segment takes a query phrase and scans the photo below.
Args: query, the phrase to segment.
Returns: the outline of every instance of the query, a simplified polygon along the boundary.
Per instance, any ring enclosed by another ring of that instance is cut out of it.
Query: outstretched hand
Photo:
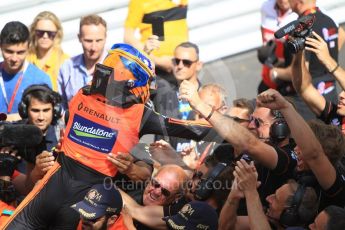
[[[289,103],[279,92],[273,89],[269,89],[265,91],[258,95],[256,100],[258,106],[264,107],[275,110],[280,110],[285,108],[288,107]]]
[[[234,173],[234,175],[238,183],[238,186],[243,193],[250,192],[256,190],[259,184],[257,183],[258,174],[254,165],[254,162],[252,161],[248,164],[245,160],[241,159],[240,161],[237,161]]]
[[[50,168],[52,168],[55,162],[55,157],[54,157],[52,152],[44,151],[43,152],[36,156],[35,166],[34,170],[36,170],[39,176],[40,175],[43,177]]]
[[[130,172],[133,166],[134,159],[131,155],[126,153],[118,152],[117,154],[109,153],[107,157],[109,161],[113,163],[117,168],[120,173],[125,174],[126,174]]]
[[[154,50],[159,49],[160,45],[159,37],[155,35],[150,35],[152,36],[149,36],[144,45],[143,51],[147,53],[148,54],[149,54]]]
[[[197,90],[198,90],[197,86],[196,86],[192,83],[186,80],[185,80],[180,84],[179,93],[179,99],[188,101],[191,107],[194,108],[200,103],[202,102],[200,98]]]
[[[198,165],[198,162],[199,158],[196,152],[195,147],[191,146],[193,147],[188,147],[184,148],[182,152],[180,153],[182,157],[183,162],[190,168],[192,169],[196,169]]]

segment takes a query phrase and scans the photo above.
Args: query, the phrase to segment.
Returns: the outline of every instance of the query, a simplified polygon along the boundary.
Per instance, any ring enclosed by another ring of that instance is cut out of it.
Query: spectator
[[[321,189],[320,192],[320,198],[319,211],[330,205],[335,205],[343,207],[345,204],[345,183],[344,176],[338,165],[340,160],[344,155],[345,139],[342,133],[336,127],[313,121],[309,122],[309,126],[303,119],[279,93],[273,90],[270,90],[263,93],[258,96],[258,103],[262,105],[271,108],[279,109],[285,117],[288,124],[291,129],[292,134],[297,145],[296,150],[299,160],[298,164],[299,168],[303,164],[305,169],[309,169],[315,177]]]
[[[257,174],[253,163],[249,164],[242,160],[237,162],[234,173],[235,177],[235,181],[226,203],[229,208],[221,212],[221,219],[227,219],[227,223],[222,224],[220,229],[254,229],[258,230],[261,229],[265,230],[270,228],[268,221],[274,225],[275,229],[284,229],[291,226],[298,227],[306,227],[313,219],[316,215],[317,211],[317,196],[314,189],[304,184],[297,184],[294,180],[290,180],[275,191],[275,193],[270,195],[266,198],[269,204],[269,206],[266,213],[264,214],[256,188],[259,185],[256,180]],[[236,217],[236,211],[239,205],[239,200],[245,196],[248,212],[248,217],[244,217],[242,216]]]
[[[43,139],[39,145],[29,151],[26,152],[25,157],[27,164],[26,174],[30,177],[29,185],[27,182],[26,184],[26,194],[30,191],[35,183],[44,176],[53,165],[56,156],[53,155],[53,150],[58,143],[60,136],[60,132],[64,125],[60,119],[62,115],[61,96],[46,85],[42,84],[36,84],[28,87],[24,92],[22,96],[22,99],[18,107],[19,114],[25,123],[37,126],[42,131]],[[16,181],[17,187],[22,186],[23,183]]]
[[[27,60],[35,65],[49,75],[52,83],[53,90],[56,91],[58,90],[57,83],[59,69],[61,65],[68,57],[68,55],[64,53],[61,47],[61,43],[63,38],[63,29],[60,21],[57,16],[53,13],[48,11],[43,11],[36,16],[33,21],[30,27],[30,38],[29,53],[27,57]]]
[[[298,15],[294,12],[292,10],[290,6],[289,0],[265,0],[261,6],[261,28],[262,40],[264,44],[270,40],[274,39],[274,33],[280,28],[292,21],[297,19]]]
[[[5,147],[0,150],[1,154],[9,153],[8,157],[12,157],[12,160],[6,158],[2,158],[1,166],[7,166],[7,173],[5,178],[7,190],[0,194],[7,194],[6,197],[12,199],[16,199],[20,195],[25,195],[29,193],[37,181],[42,178],[53,165],[55,159],[51,151],[51,150],[57,143],[57,137],[59,134],[58,126],[55,126],[58,120],[61,116],[61,110],[60,105],[61,99],[60,95],[53,91],[46,85],[31,85],[24,91],[22,100],[19,105],[19,113],[24,120],[22,122],[37,126],[37,127],[41,129],[43,136],[42,142],[36,147],[32,149],[27,148],[24,150],[19,146],[18,150],[11,147]],[[19,162],[15,160],[14,156],[18,155],[18,151],[21,151],[21,156],[23,156],[25,161],[21,161],[20,166],[26,166],[26,170],[20,169],[17,165]],[[9,212],[4,214],[4,216],[10,216],[11,212]],[[11,191],[13,192],[13,196],[7,195]],[[16,207],[16,202],[14,202],[12,206]],[[58,132],[54,132],[56,128]],[[10,187],[8,183],[12,183]]]
[[[107,32],[107,23],[103,18],[97,15],[92,14],[82,17],[80,20],[79,32],[78,37],[83,49],[83,53],[73,57],[62,64],[58,78],[58,88],[59,92],[62,96],[64,110],[68,108],[68,103],[77,92],[81,88],[91,81],[95,69],[95,65],[102,62],[106,55],[104,48],[105,47]]]
[[[105,184],[97,184],[92,186],[84,198],[84,199],[72,205],[71,207],[80,214],[81,220],[77,229],[103,230],[108,229],[112,226],[116,226],[116,229],[125,229],[125,228],[121,214],[123,204],[121,194],[114,186]]]
[[[289,2],[289,0],[267,0],[262,3],[261,10],[261,31],[263,43],[264,46],[258,50],[259,58],[263,65],[262,74],[262,80],[258,88],[258,94],[269,88],[277,88],[278,86],[278,91],[282,91],[286,94],[291,93],[290,91],[292,90],[291,83],[289,84],[283,81],[276,81],[276,79],[271,79],[270,73],[270,69],[274,66],[279,67],[285,67],[289,65],[291,61],[291,55],[289,55],[287,50],[284,47],[285,39],[275,39],[274,34],[278,29],[284,26],[290,22],[296,20],[298,16],[296,13],[292,12]]]
[[[192,140],[186,140],[186,142],[181,145],[178,149],[182,149],[183,161],[192,169],[194,169],[202,164],[206,156],[211,155],[218,146],[216,142],[221,142],[221,140],[210,142],[202,141],[196,142]],[[215,107],[217,111],[224,114],[227,109],[227,95],[223,87],[217,84],[209,83],[210,84],[203,85],[198,92],[200,96],[201,100],[213,107]],[[196,114],[194,119],[198,122],[203,123],[208,123],[204,118]]]
[[[37,84],[44,83],[51,87],[51,82],[48,75],[47,75],[32,64],[30,64],[25,60],[28,53],[29,45],[29,30],[25,25],[17,21],[7,22],[0,34],[0,43],[2,54],[4,60],[1,64],[0,71],[0,82],[1,86],[0,99],[0,112],[8,114],[7,120],[11,121],[20,119],[18,112],[18,106],[25,88],[32,84]]]
[[[327,207],[321,212],[318,214],[313,223],[309,225],[309,229],[312,230],[341,230],[345,228],[345,210],[342,208],[333,205]]]
[[[313,32],[314,38],[307,38],[306,44],[311,45],[307,49],[316,54],[319,59],[324,65],[334,76],[337,80],[342,88],[342,90],[339,95],[338,104],[333,103],[320,94],[317,89],[313,85],[311,76],[305,63],[303,52],[299,52],[294,59],[292,71],[293,71],[293,76],[292,81],[296,90],[302,98],[318,118],[325,122],[325,123],[334,125],[338,127],[345,133],[344,121],[343,117],[345,116],[344,102],[345,96],[345,84],[343,80],[345,73],[344,71],[329,54],[327,46],[320,36]]]
[[[236,162],[236,166],[234,172],[234,180],[231,191],[227,199],[227,204],[234,208],[230,212],[226,212],[222,211],[220,215],[223,216],[222,219],[228,219],[229,221],[219,229],[229,229],[229,227],[233,228],[237,227],[235,218],[236,214],[236,210],[239,203],[239,199],[245,198],[248,211],[248,214],[250,229],[254,229],[258,230],[261,229],[266,230],[270,229],[268,221],[264,213],[263,209],[257,189],[257,187],[259,184],[257,180],[258,175],[253,161],[251,161],[249,165],[245,160],[241,160]]]
[[[198,73],[202,67],[202,63],[199,59],[199,50],[198,46],[190,42],[186,42],[178,45],[175,50],[174,55],[173,61],[174,65],[173,69],[174,75],[179,85],[184,79],[192,83],[195,87],[200,88],[201,84],[198,78]],[[154,99],[155,109],[160,113],[167,116],[174,118],[185,120],[195,120],[195,115],[187,101],[178,100],[178,88],[174,86],[174,89],[170,89],[158,88],[157,94]],[[186,140],[179,140],[175,138],[163,137],[159,136],[155,138],[156,140],[163,139],[171,144],[172,147],[178,151],[182,151],[185,146],[183,144]]]
[[[249,125],[250,121],[250,117],[254,110],[254,107],[252,102],[244,98],[238,98],[240,99],[235,99],[233,102],[233,106],[232,106],[225,112],[225,116],[227,116],[237,122],[246,127]]]
[[[327,44],[330,53],[333,59],[337,61],[338,59],[338,52],[344,43],[345,39],[345,31],[340,27],[327,15],[322,12],[316,5],[316,0],[307,0],[303,1],[295,0],[290,0],[291,9],[301,17],[312,13],[315,17],[315,21],[313,25],[313,29]],[[320,62],[315,54],[311,52],[306,52],[305,55],[306,64],[312,77],[312,83],[322,96],[336,104],[337,100],[335,82],[332,76]],[[291,81],[292,75],[291,65],[286,68],[271,68],[270,74],[275,76],[275,78],[288,81]],[[299,112],[306,119],[310,119],[315,117],[313,114],[298,97],[294,97],[294,101]]]
[[[272,224],[273,223],[279,229],[283,229],[289,226],[294,226],[307,227],[312,221],[315,217],[317,213],[318,205],[318,200],[317,195],[314,189],[305,185],[296,183],[295,181],[291,180],[286,184],[281,187],[273,194],[267,197],[269,203],[269,207],[266,214]]]
[[[339,65],[332,57],[329,52],[327,44],[317,33],[313,32],[312,33],[313,37],[310,37],[306,38],[306,45],[305,49],[315,54],[320,62],[322,63],[329,73],[331,73],[338,82],[343,90],[345,89],[345,83],[344,78],[340,77],[345,75],[345,70],[341,67]]]
[[[125,194],[123,194],[125,204],[133,218],[154,229],[155,229],[167,226],[163,220],[162,222],[162,217],[167,217],[172,216],[178,213],[180,209],[190,201],[203,201],[218,211],[222,206],[225,201],[230,189],[233,178],[231,173],[232,167],[218,161],[211,156],[208,156],[204,164],[197,170],[195,170],[191,179],[185,188],[186,194],[176,202],[163,206],[152,205],[154,206],[140,206],[136,204]]]
[[[143,192],[141,200],[135,201],[126,194],[122,194],[125,204],[128,209],[129,213],[136,219],[137,215],[142,215],[140,207],[159,206],[167,206],[174,203],[184,195],[183,190],[185,184],[187,180],[187,176],[182,168],[176,165],[165,165],[158,169],[155,175],[153,175],[150,181],[146,186]],[[142,223],[135,221],[134,224],[138,229],[150,229],[144,224],[149,224],[145,222]],[[150,220],[149,222],[154,223],[154,220]],[[160,221],[162,221],[160,217]]]
[[[172,85],[176,85],[176,81],[172,75],[173,66],[171,60],[176,46],[183,42],[188,41],[188,30],[186,18],[187,18],[188,0],[174,1],[166,0],[162,0],[158,2],[153,0],[131,0],[129,3],[128,12],[125,24],[124,38],[124,42],[132,45],[138,49],[146,51],[148,49],[144,44],[154,42],[158,39],[156,36],[152,36],[152,28],[151,24],[155,16],[160,16],[164,17],[164,41],[160,42],[159,48],[151,52],[151,49],[148,51],[156,66],[156,73],[158,76],[158,84],[159,88],[168,88]],[[135,33],[139,29],[140,39],[136,38]]]
[[[145,187],[142,198],[142,204],[146,206],[153,205],[165,205],[170,204],[180,198],[183,194],[183,187],[186,181],[187,176],[181,167],[173,165],[164,165],[157,171],[156,175],[152,176],[150,183]]]
[[[234,120],[223,115],[216,111],[208,105],[200,100],[195,88],[187,81],[183,81],[180,86],[180,99],[189,101],[192,108],[203,116],[207,118],[217,132],[222,137],[233,146],[235,153],[240,153],[240,157],[254,160],[259,173],[259,179],[262,183],[259,189],[260,196],[264,205],[266,205],[265,197],[272,193],[289,179],[293,177],[296,160],[294,149],[294,143],[290,141],[290,137],[289,128],[285,121],[283,116],[273,109],[268,109],[264,107],[257,106],[252,114],[248,128],[241,125]],[[241,214],[246,214],[245,210],[241,209]]]
[[[227,94],[224,88],[218,84],[214,83],[209,83],[200,87],[199,92],[200,98],[211,106],[216,108],[217,111],[224,114],[228,108],[227,105]],[[199,120],[204,121],[204,118],[199,116],[199,114],[195,114],[195,120]]]

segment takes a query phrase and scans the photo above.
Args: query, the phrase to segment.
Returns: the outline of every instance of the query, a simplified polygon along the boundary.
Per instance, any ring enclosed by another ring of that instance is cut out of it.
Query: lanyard
[[[7,105],[7,114],[9,114],[11,112],[16,95],[20,85],[23,79],[24,75],[25,72],[28,66],[28,62],[25,61],[22,72],[17,81],[13,92],[11,98],[10,102],[8,102],[8,98],[7,97],[5,86],[2,74],[2,71],[3,69],[1,65],[0,72],[0,83],[2,92],[4,96],[5,101]]]

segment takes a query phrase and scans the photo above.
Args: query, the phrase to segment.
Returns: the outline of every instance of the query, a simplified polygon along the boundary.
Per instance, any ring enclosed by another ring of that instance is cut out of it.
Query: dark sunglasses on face
[[[35,30],[35,32],[36,36],[40,38],[44,36],[45,33],[47,33],[47,34],[50,39],[54,39],[57,33],[56,31],[52,31],[40,30]]]
[[[235,122],[239,123],[246,122],[250,122],[250,120],[249,119],[245,119],[234,116],[226,115],[225,116],[230,118],[234,120]]]
[[[269,124],[267,121],[266,123],[263,121],[253,116],[250,116],[250,123],[253,122],[254,122],[255,128],[260,128],[260,127],[265,125],[269,125]]]
[[[194,63],[198,61],[198,60],[193,61],[186,59],[173,58],[172,61],[175,66],[179,65],[182,60],[183,65],[188,68]]]
[[[172,193],[168,190],[162,187],[158,181],[153,178],[151,180],[151,185],[155,188],[160,188],[161,190],[161,194],[165,196],[165,197],[169,197],[171,194]]]

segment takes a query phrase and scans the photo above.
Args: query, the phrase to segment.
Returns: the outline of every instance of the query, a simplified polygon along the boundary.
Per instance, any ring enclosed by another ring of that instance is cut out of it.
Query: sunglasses
[[[194,63],[198,61],[198,60],[193,61],[186,59],[173,58],[172,61],[175,66],[179,65],[182,60],[183,65],[188,68]]]
[[[251,122],[249,123],[254,122],[255,128],[260,128],[262,126],[268,125],[271,123],[265,122],[253,116],[250,116],[250,120],[248,121]]]
[[[159,182],[153,178],[151,180],[151,185],[155,188],[160,188],[161,190],[161,194],[165,196],[165,197],[169,197],[171,194],[171,192],[165,188],[163,188]]]
[[[234,116],[227,115],[223,115],[232,119],[236,122],[239,123],[246,122],[250,122],[250,120],[249,119],[245,119]]]
[[[46,32],[48,36],[48,37],[53,40],[55,37],[57,33],[56,31],[52,31],[40,30],[35,30],[35,32],[36,36],[40,38],[43,37]]]

